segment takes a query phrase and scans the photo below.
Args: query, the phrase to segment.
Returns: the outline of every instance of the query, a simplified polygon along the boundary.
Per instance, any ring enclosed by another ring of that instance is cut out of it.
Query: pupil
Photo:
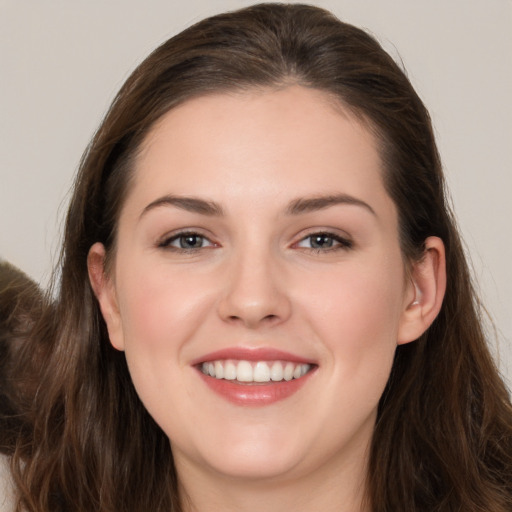
[[[331,237],[327,235],[316,235],[312,237],[311,244],[313,248],[319,248],[332,247],[333,243],[333,241]]]
[[[197,235],[185,235],[187,236],[182,236],[180,239],[180,244],[181,248],[198,248],[202,246],[202,237],[201,237]]]

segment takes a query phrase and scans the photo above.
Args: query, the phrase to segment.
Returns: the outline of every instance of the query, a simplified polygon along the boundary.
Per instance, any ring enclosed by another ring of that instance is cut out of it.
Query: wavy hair
[[[29,344],[30,331],[45,307],[50,307],[50,303],[36,283],[16,267],[0,259],[0,433],[0,453],[11,455],[18,438],[30,436],[32,421],[30,416],[31,402],[38,384],[37,379],[37,370],[41,353],[41,344],[30,354],[24,354]]]
[[[392,373],[380,403],[371,449],[367,482],[367,499],[372,512],[512,511],[512,412],[508,394],[488,351],[479,308],[457,230],[447,201],[441,165],[428,112],[401,69],[370,34],[340,21],[324,9],[298,4],[262,4],[203,20],[162,44],[132,74],[121,89],[83,157],[68,212],[60,268],[61,277],[56,309],[47,313],[34,329],[32,343],[46,343],[38,389],[33,400],[34,429],[30,438],[21,438],[13,462],[20,510],[36,512],[62,511],[99,512],[181,511],[178,481],[168,440],[143,407],[130,380],[124,355],[112,348],[87,274],[87,253],[95,242],[103,242],[110,258],[115,252],[117,220],[132,179],[134,158],[149,130],[166,112],[189,99],[214,92],[279,87],[296,84],[326,92],[363,121],[376,136],[382,161],[385,187],[398,209],[401,247],[406,262],[421,259],[426,237],[439,236],[446,246],[448,284],[442,310],[432,326],[416,342],[397,347]]]

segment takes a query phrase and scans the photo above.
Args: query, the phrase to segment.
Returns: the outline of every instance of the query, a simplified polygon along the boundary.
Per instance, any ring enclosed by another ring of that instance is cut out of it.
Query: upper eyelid
[[[318,235],[322,235],[333,239],[334,241],[346,246],[352,246],[353,244],[352,240],[346,237],[341,236],[330,233],[324,232],[315,232],[301,238],[296,242],[292,245],[296,245],[308,239]]]
[[[325,235],[331,237],[336,240],[352,245],[354,244],[352,236],[345,232],[338,232],[332,228],[323,228],[314,227],[302,231],[294,237],[291,246],[295,245],[308,238],[315,235]],[[205,233],[203,229],[198,227],[192,227],[190,228],[184,228],[172,231],[158,238],[157,245],[164,245],[182,236],[191,235],[196,235],[204,238],[213,244],[220,246],[221,244],[210,234]]]
[[[171,242],[183,236],[191,235],[195,235],[201,237],[205,239],[213,245],[219,245],[209,235],[205,234],[198,228],[188,228],[168,233],[164,235],[157,240],[157,246],[161,247],[170,245]]]
[[[324,253],[342,250],[354,250],[355,244],[352,236],[345,232],[342,233],[336,232],[331,228],[329,229],[315,228],[299,235],[291,245],[291,247],[300,250]],[[313,237],[316,235],[323,235],[332,238],[336,244],[331,247],[320,248],[299,246],[301,243],[309,238]]]
[[[300,241],[306,238],[316,235],[324,235],[329,236],[335,239],[343,240],[349,242],[353,242],[353,238],[350,234],[343,230],[331,228],[314,227],[314,228],[305,229],[295,236],[295,241]]]
[[[169,231],[163,235],[159,237],[161,240],[175,238],[180,236],[189,235],[196,235],[201,236],[205,238],[211,239],[212,235],[205,232],[205,230],[201,228],[197,227],[191,227],[189,228],[177,228],[179,229]]]

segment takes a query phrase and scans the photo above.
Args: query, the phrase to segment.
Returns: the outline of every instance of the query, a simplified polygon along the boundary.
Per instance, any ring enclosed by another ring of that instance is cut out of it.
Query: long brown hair
[[[421,511],[510,511],[512,507],[512,412],[508,395],[488,351],[477,302],[455,224],[445,198],[444,179],[428,113],[403,72],[372,37],[319,8],[304,5],[263,4],[206,19],[164,43],[139,66],[122,87],[82,160],[67,218],[61,264],[60,292],[55,311],[46,314],[33,333],[34,344],[43,340],[51,346],[42,364],[40,385],[34,399],[35,425],[31,440],[24,439],[25,450],[15,455],[13,466],[20,498],[19,507],[31,511],[181,511],[176,476],[168,439],[144,409],[133,388],[123,354],[112,348],[88,279],[86,262],[89,249],[97,241],[104,243],[109,257],[114,253],[119,212],[131,182],[134,157],[149,129],[165,112],[195,96],[236,89],[281,87],[291,83],[325,91],[357,116],[376,134],[383,163],[385,185],[399,212],[401,247],[406,261],[422,258],[424,240],[431,235],[442,238],[446,247],[448,283],[442,310],[430,329],[417,341],[398,348],[387,388],[381,400],[371,450],[367,485],[369,506],[374,512]]]
[[[29,341],[30,331],[46,306],[50,308],[50,304],[37,284],[19,269],[5,261],[0,261],[0,433],[0,453],[11,455],[18,438],[30,436],[32,421],[30,414],[30,404],[38,384],[37,377],[37,369],[42,347],[38,345],[35,351]],[[30,344],[31,353],[23,354]]]

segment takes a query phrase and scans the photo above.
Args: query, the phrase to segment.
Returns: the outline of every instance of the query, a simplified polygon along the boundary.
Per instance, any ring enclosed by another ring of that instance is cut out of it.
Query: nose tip
[[[239,323],[251,329],[254,329],[264,325],[269,326],[280,322],[284,317],[281,313],[280,315],[272,313],[266,314],[259,305],[254,305],[254,307],[246,306],[238,309],[237,314],[230,314],[224,318],[231,323]]]
[[[238,265],[238,269],[233,269],[226,285],[225,293],[219,303],[219,314],[223,321],[242,325],[251,329],[279,324],[289,317],[291,310],[291,305],[281,278],[278,278],[279,272],[273,270],[268,264]]]

